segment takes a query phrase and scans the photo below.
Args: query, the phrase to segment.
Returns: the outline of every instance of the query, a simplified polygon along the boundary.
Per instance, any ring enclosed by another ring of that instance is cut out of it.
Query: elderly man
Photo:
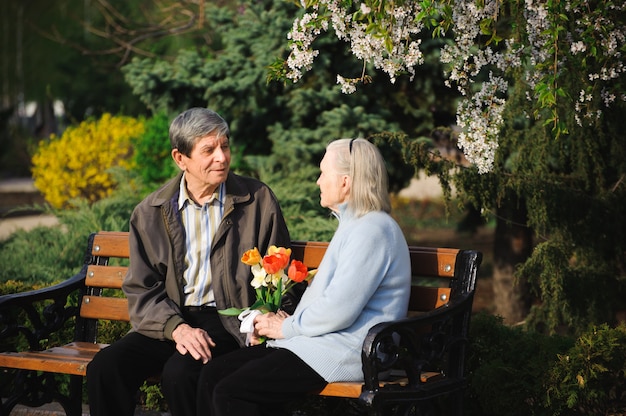
[[[218,309],[249,306],[255,300],[249,267],[239,261],[245,250],[256,247],[264,254],[270,245],[289,246],[290,237],[277,200],[268,186],[257,180],[237,175],[229,171],[231,156],[228,124],[215,112],[202,108],[192,108],[178,115],[171,124],[169,134],[172,148],[171,155],[182,172],[146,198],[135,208],[130,221],[130,269],[122,287],[128,299],[132,330],[120,340],[98,353],[88,368],[87,377],[90,411],[92,416],[116,416],[133,415],[136,403],[136,394],[143,381],[151,375],[162,373],[162,388],[172,416],[196,415],[197,382],[201,368],[213,358],[244,346],[245,338],[240,332],[238,319],[217,314]]]

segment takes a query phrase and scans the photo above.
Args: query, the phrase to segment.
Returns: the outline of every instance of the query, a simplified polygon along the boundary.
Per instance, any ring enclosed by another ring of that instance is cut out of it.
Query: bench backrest
[[[467,267],[476,267],[474,259],[479,254],[474,251],[451,248],[440,248],[413,246],[409,246],[413,281],[409,306],[409,312],[426,312],[448,303],[450,297],[460,293],[466,293],[474,290],[476,273],[465,273]],[[309,269],[318,267],[328,245],[326,242],[292,241],[292,257],[302,261]]]
[[[87,322],[101,319],[117,321],[129,321],[127,301],[121,293],[121,286],[126,274],[129,255],[128,232],[111,232],[101,231],[90,236],[86,265],[85,290],[81,300],[80,315]],[[475,257],[477,252],[448,248],[435,248],[411,246],[410,251],[413,280],[409,308],[409,312],[425,312],[442,306],[459,293],[465,293],[474,291],[476,273],[467,273],[466,267],[476,267]],[[324,242],[292,241],[292,257],[302,261],[309,269],[317,268],[329,244]],[[89,326],[80,337],[86,341],[97,342],[96,335],[97,328],[93,325]]]

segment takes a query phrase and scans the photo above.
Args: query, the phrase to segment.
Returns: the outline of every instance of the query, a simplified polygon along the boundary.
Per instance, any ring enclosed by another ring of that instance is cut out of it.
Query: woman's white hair
[[[335,168],[337,173],[350,176],[351,180],[350,194],[348,200],[348,207],[358,217],[372,211],[383,211],[388,213],[392,210],[388,187],[388,174],[383,157],[378,149],[371,143],[364,139],[341,139],[331,142],[326,149],[335,153]]]

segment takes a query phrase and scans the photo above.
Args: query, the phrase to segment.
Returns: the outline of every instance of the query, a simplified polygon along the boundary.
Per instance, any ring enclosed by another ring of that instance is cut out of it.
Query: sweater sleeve
[[[303,307],[296,309],[295,314],[285,320],[282,327],[284,338],[290,338],[298,335],[315,336],[340,331],[353,325],[363,312],[373,306],[369,302],[382,285],[383,281],[390,269],[398,243],[397,232],[390,231],[386,221],[372,221],[372,217],[365,220],[357,220],[358,225],[344,230],[340,235],[335,235],[339,240],[329,246],[324,259],[327,268],[321,276],[319,272],[301,302]]]

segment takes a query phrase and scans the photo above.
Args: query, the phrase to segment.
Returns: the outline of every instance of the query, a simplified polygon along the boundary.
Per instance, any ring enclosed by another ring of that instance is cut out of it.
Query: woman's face
[[[320,164],[320,174],[316,183],[320,188],[320,205],[334,211],[338,211],[338,206],[342,203],[347,201],[349,195],[350,179],[348,175],[343,175],[338,173],[335,167],[335,154],[333,150],[327,151]]]

